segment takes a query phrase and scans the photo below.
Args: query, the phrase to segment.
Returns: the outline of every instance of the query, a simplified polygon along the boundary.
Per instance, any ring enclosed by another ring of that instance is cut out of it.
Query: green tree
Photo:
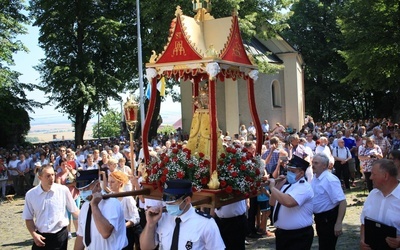
[[[157,132],[158,132],[159,134],[168,135],[176,133],[176,129],[171,125],[166,125],[161,128],[159,128]]]
[[[120,1],[110,0],[106,1],[82,0],[71,1],[55,0],[31,0],[31,13],[34,18],[34,25],[40,28],[39,46],[44,49],[45,57],[36,68],[41,74],[41,82],[38,86],[48,94],[49,102],[56,104],[56,108],[67,114],[69,118],[73,123],[75,128],[75,138],[76,144],[83,144],[83,135],[86,129],[87,123],[94,114],[107,108],[109,99],[120,100],[118,94],[123,91],[128,83],[132,82],[137,72],[136,66],[135,14],[134,1]]]
[[[375,114],[381,116],[394,115],[397,122],[400,118],[400,100],[398,97],[400,93],[400,48],[399,44],[400,38],[400,2],[391,0],[350,0],[345,2],[343,10],[340,16],[339,22],[346,46],[342,49],[342,54],[350,70],[350,71],[344,79],[345,82],[359,81],[363,89],[372,93],[372,99],[374,100]]]
[[[118,94],[127,88],[133,91],[138,88],[137,72],[136,29],[136,9],[135,2],[131,0],[110,0],[102,1],[86,0],[67,1],[61,0],[31,0],[31,12],[35,21],[34,25],[39,27],[40,31],[39,44],[45,51],[45,57],[37,67],[42,81],[39,86],[48,96],[49,102],[56,104],[56,108],[67,114],[74,124],[76,144],[82,144],[83,138],[87,123],[94,113],[107,108],[107,98],[119,99]],[[214,4],[212,13],[216,18],[230,15],[234,8],[240,9],[240,23],[247,37],[256,34],[262,36],[273,33],[280,17],[287,15],[277,11],[288,5],[292,1],[288,0],[266,1],[254,0],[224,0]],[[160,7],[160,0],[141,1],[141,32],[143,40],[143,53],[145,63],[149,60],[152,49],[160,52],[167,41],[170,23],[174,16],[175,6],[180,5],[187,15],[193,16],[191,1],[185,0],[169,1],[167,6]],[[152,131],[156,133],[159,113],[158,105],[152,120]],[[173,94],[172,87],[176,82],[168,81],[169,93]]]
[[[21,83],[18,78],[21,74],[9,67],[16,65],[12,56],[18,52],[27,52],[27,48],[17,39],[18,35],[27,33],[24,25],[29,23],[29,18],[22,13],[27,9],[21,0],[0,0],[0,122],[0,146],[9,146],[15,144],[21,144],[30,128],[30,119],[27,110],[32,111],[32,107],[39,107],[40,104],[32,100],[27,99],[25,92],[34,90],[30,84]]]
[[[106,114],[101,116],[100,121],[99,123],[95,123],[93,126],[93,138],[110,137],[117,137],[120,135],[121,131],[121,112],[119,112],[115,109],[111,109],[104,113]]]
[[[341,6],[337,4],[339,1],[328,0],[324,1],[314,0],[305,0],[296,2],[291,9],[293,13],[288,22],[290,28],[283,32],[283,36],[301,52],[306,64],[305,73],[305,90],[306,112],[315,118],[315,120],[325,120],[355,118],[365,117],[369,109],[364,109],[371,103],[366,92],[365,94],[357,81],[342,83],[340,82],[348,73],[347,65],[339,52],[345,46],[341,32],[337,22],[337,17],[341,10]]]

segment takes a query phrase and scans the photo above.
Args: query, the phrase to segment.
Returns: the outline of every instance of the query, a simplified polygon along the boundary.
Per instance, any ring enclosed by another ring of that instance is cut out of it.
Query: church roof
[[[249,41],[248,42],[244,42],[244,44],[246,51],[254,57],[261,61],[277,64],[281,64],[284,62],[276,55],[258,39],[254,37]]]

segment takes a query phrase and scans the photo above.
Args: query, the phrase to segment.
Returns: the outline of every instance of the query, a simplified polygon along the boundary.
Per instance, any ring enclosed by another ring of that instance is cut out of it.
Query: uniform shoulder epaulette
[[[305,183],[305,181],[304,180],[300,180],[300,183]]]
[[[209,219],[213,217],[209,214],[203,212],[197,209],[196,208],[195,212],[203,217],[204,217]]]

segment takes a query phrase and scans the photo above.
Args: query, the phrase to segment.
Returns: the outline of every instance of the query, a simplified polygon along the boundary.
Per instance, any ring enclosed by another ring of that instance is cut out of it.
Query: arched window
[[[272,101],[273,107],[281,107],[281,89],[279,81],[275,80],[272,82],[271,89],[272,97]]]

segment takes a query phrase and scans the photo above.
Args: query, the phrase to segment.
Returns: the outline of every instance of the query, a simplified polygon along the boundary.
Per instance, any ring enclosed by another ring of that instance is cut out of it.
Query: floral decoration
[[[179,145],[172,145],[168,152],[161,154],[159,158],[154,158],[146,168],[148,176],[146,183],[152,183],[157,187],[161,189],[166,181],[172,179],[187,179],[193,182],[193,191],[199,191],[207,187],[210,177],[210,161],[204,158],[204,153],[192,155],[190,150]],[[217,168],[220,187],[228,193],[241,194],[249,195],[250,194],[256,195],[261,185],[263,163],[260,156],[253,156],[247,149],[238,146],[234,147],[228,147],[225,152],[220,155]]]
[[[262,170],[263,166],[261,158],[259,155],[255,156],[246,149],[238,145],[233,146],[235,147],[226,147],[226,153],[221,153],[218,163],[217,169],[220,182],[220,187],[224,189],[228,193],[243,194],[247,195],[251,194],[256,195],[261,185],[262,178],[263,174]]]
[[[182,148],[182,145],[177,145],[173,144],[167,153],[163,153],[157,158],[153,158],[149,165],[146,166],[148,177],[145,182],[154,184],[158,187],[162,189],[166,180],[177,179],[186,179],[191,181],[193,185],[193,191],[199,191],[204,188],[206,188],[209,181],[210,175],[209,169],[210,167],[210,161],[204,158],[204,154],[202,153],[192,155],[190,150],[186,148]]]

